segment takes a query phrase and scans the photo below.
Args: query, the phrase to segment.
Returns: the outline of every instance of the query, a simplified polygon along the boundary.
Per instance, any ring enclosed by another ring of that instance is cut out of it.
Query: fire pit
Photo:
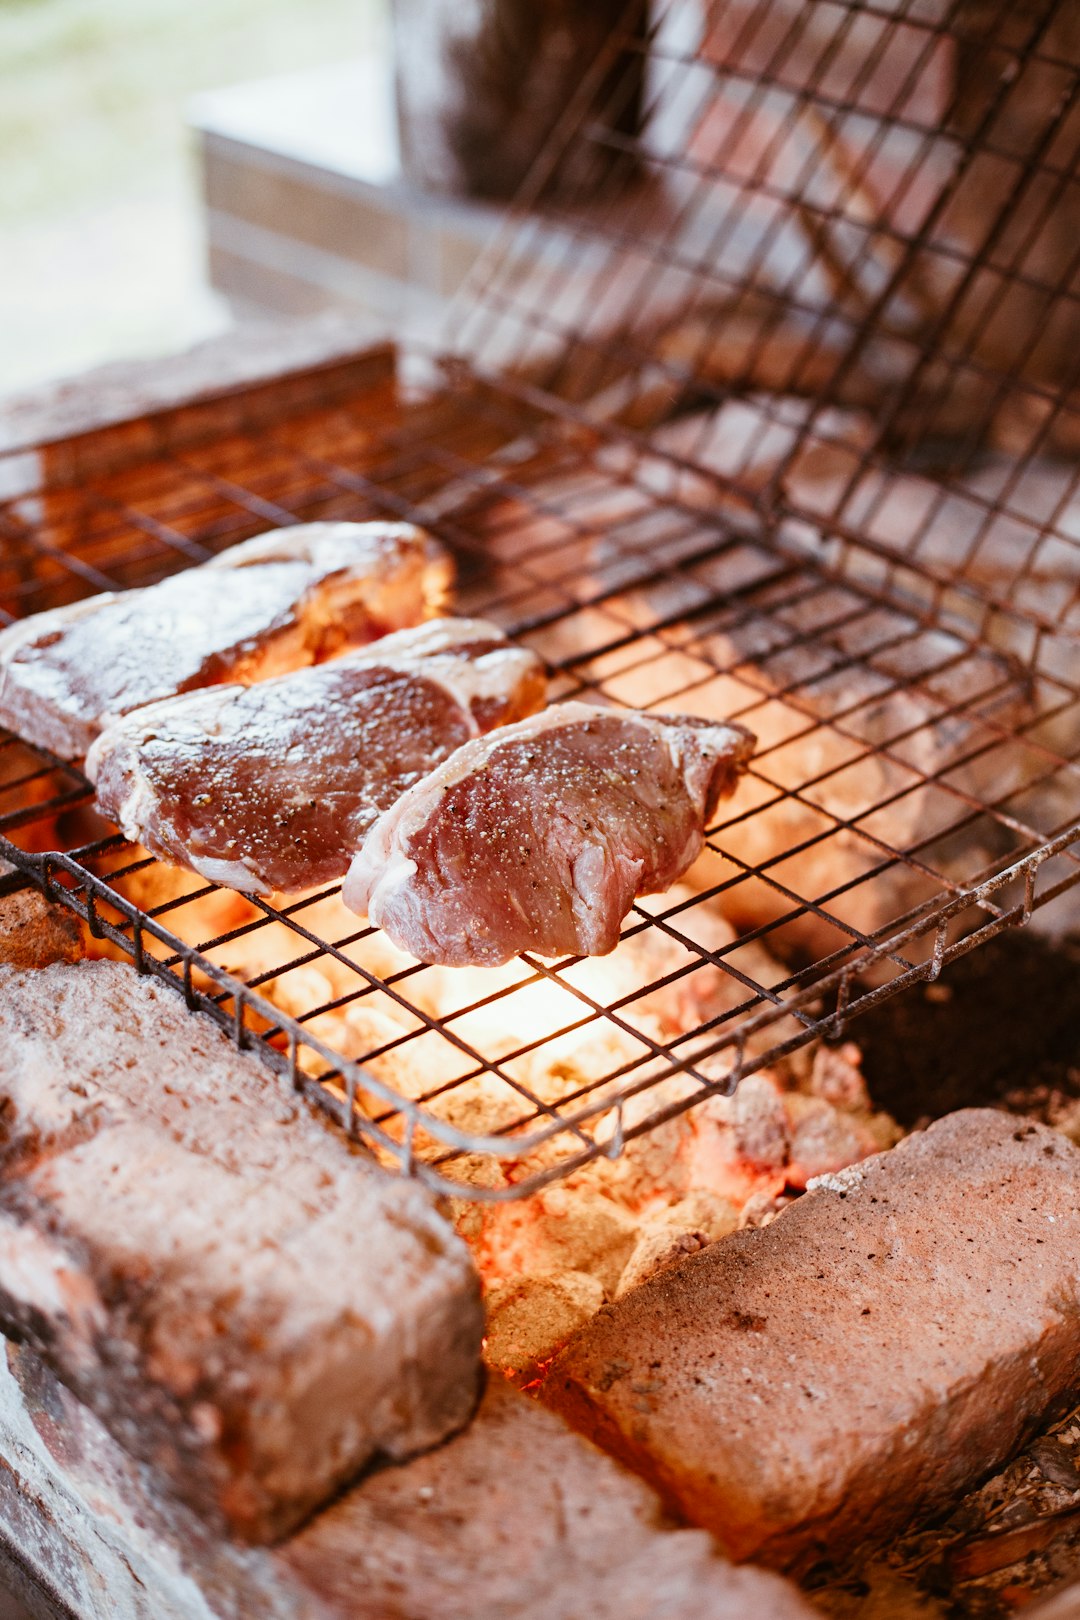
[[[367,351],[242,386],[219,378],[178,401],[134,401],[39,427],[0,464],[11,495],[0,509],[0,608],[6,621],[94,593],[148,584],[270,527],[324,519],[407,518],[435,532],[457,559],[456,610],[492,619],[550,666],[554,697],[743,721],[760,739],[745,785],[708,830],[706,851],[675,890],[637,902],[610,957],[553,961],[527,953],[500,969],[433,968],[406,956],[343,907],[337,885],[293,899],[238,896],[155,861],[98,818],[82,774],[13,737],[0,738],[0,852],[12,891],[29,880],[83,921],[91,955],[129,957],[306,1094],[379,1161],[450,1197],[489,1288],[489,1362],[531,1388],[560,1344],[601,1307],[736,1229],[764,1227],[807,1186],[894,1144],[918,1117],[865,1089],[857,1017],[896,994],[930,995],[953,960],[1044,913],[1058,919],[1080,891],[1080,488],[1072,385],[1043,344],[1002,356],[989,337],[1002,309],[1069,326],[1074,274],[1051,242],[1033,263],[1038,221],[1074,196],[1076,67],[1068,65],[1061,8],[972,44],[970,8],[845,7],[826,49],[802,10],[731,5],[695,32],[693,7],[671,4],[643,39],[635,7],[582,87],[583,115],[615,63],[647,51],[646,118],[637,135],[569,113],[550,143],[553,164],[573,141],[627,146],[635,179],[589,210],[548,198],[538,254],[530,218],[511,220],[488,256],[443,355]],[[985,214],[985,164],[1004,156],[1029,235],[1009,243],[1006,216]],[[1032,134],[1020,115],[1052,82],[1061,93]]]

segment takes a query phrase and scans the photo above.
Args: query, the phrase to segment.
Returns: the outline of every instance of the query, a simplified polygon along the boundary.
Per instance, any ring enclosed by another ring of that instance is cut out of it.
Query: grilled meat
[[[387,636],[375,647],[252,686],[228,685],[173,698],[122,719],[100,735],[87,758],[87,772],[96,780],[99,806],[133,839],[168,861],[194,869],[208,879],[248,892],[304,889],[342,877],[362,838],[381,810],[463,743],[495,725],[527,715],[543,704],[546,682],[543,666],[533,652],[510,645],[497,627],[484,621],[445,619]]]
[[[661,890],[673,883],[702,849],[705,825],[720,796],[731,793],[755,742],[744,728],[696,719],[614,711],[568,702],[465,745],[410,790],[374,824],[350,870],[342,892],[346,904],[383,928],[394,943],[428,963],[494,965],[525,949],[550,957],[568,953],[602,955],[615,948],[622,920],[637,895]]]
[[[226,681],[248,684],[312,663],[422,619],[440,601],[450,578],[448,561],[436,542],[412,524],[380,523],[319,523],[270,533],[233,547],[209,562],[142,589],[104,594],[18,622],[0,634],[0,723],[63,758],[79,759],[110,720],[159,699]]]

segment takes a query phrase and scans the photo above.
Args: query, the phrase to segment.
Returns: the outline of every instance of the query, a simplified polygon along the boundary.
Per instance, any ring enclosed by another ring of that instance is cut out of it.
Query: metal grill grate
[[[659,10],[647,35],[634,5],[531,178],[538,209],[508,222],[455,321],[456,354],[422,398],[376,384],[350,398],[8,502],[0,511],[0,608],[16,616],[102,589],[141,585],[273,524],[393,514],[428,523],[458,554],[460,611],[491,616],[549,660],[555,696],[742,719],[762,741],[747,782],[714,825],[691,883],[635,906],[612,958],[551,963],[527,956],[500,970],[431,969],[403,957],[341,906],[335,888],[279,906],[239,898],[141,857],[94,817],[85,781],[12,738],[0,739],[1,852],[83,914],[105,949],[122,948],[283,1068],[380,1154],[442,1189],[490,1199],[519,1195],[624,1142],[845,1021],[1080,883],[1080,485],[1072,375],[1080,251],[1056,249],[1059,218],[1078,206],[1078,62],[1068,5],[764,0],[696,7],[681,0]],[[556,179],[582,141],[618,155],[604,197],[560,203]],[[616,133],[622,62],[647,52],[647,122],[636,140]],[[607,118],[591,92],[611,85]]]

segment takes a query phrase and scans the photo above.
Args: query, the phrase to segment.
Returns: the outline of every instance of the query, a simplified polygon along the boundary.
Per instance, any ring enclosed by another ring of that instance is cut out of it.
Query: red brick
[[[671,1527],[651,1490],[534,1403],[491,1378],[477,1418],[462,1434],[424,1457],[369,1477],[280,1549],[277,1555],[328,1615],[351,1620],[624,1620],[808,1620],[812,1612],[793,1588],[760,1570],[733,1570],[703,1533]]]
[[[1069,1587],[1053,1596],[1045,1602],[1025,1612],[1028,1620],[1080,1620],[1080,1583]]]
[[[1080,1339],[1080,1151],[1052,1130],[991,1111],[971,1110],[951,1115],[893,1150],[828,1177],[767,1227],[726,1237],[603,1310],[560,1354],[549,1375],[544,1398],[582,1430],[643,1473],[686,1518],[711,1530],[732,1556],[792,1569],[887,1535],[917,1513],[940,1509],[1012,1452],[1076,1381]]]
[[[252,1057],[238,1052],[208,1019],[189,1015],[179,997],[118,962],[54,963],[27,973],[0,965],[0,1329],[29,1343],[164,1488],[243,1540],[272,1540],[292,1529],[376,1455],[401,1459],[440,1441],[469,1420],[477,1396],[482,1319],[478,1281],[467,1251],[417,1184],[382,1172]]]
[[[0,1534],[8,1537],[80,1620],[295,1620],[813,1620],[813,1612],[794,1587],[775,1575],[727,1563],[707,1533],[671,1526],[650,1488],[541,1408],[493,1377],[470,1427],[427,1456],[368,1475],[286,1541],[272,1548],[246,1548],[218,1536],[181,1503],[154,1495],[145,1469],[135,1466],[89,1411],[24,1347],[9,1347],[7,1369],[0,1354]]]
[[[75,915],[57,904],[50,904],[34,889],[22,889],[0,899],[0,964],[23,969],[41,968],[56,960],[74,962],[83,954],[80,927]]]

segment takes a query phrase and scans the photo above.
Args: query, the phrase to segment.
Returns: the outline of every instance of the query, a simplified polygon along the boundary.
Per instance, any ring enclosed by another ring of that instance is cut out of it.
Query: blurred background
[[[777,308],[808,302],[844,326],[846,404],[871,405],[891,446],[932,439],[1025,452],[1036,442],[1072,454],[1080,442],[1078,209],[1080,8],[1063,0],[879,0],[875,5],[770,0],[220,0],[198,7],[176,0],[0,0],[0,397],[105,362],[175,352],[243,320],[278,321],[332,311],[362,339],[378,333],[444,338],[443,314],[514,197],[537,204],[514,254],[536,265],[554,251],[552,203],[596,229],[608,204],[643,177],[627,155],[639,138],[654,182],[626,200],[625,231],[656,236],[660,257],[680,253],[703,270],[708,285],[681,295],[688,320],[706,297],[728,351],[712,357],[726,387],[760,386],[763,358],[731,341],[749,292],[769,305],[757,318],[766,363],[777,346]],[[609,318],[641,333],[673,318],[667,278],[650,278],[646,307],[618,308],[618,278],[568,299],[560,318],[568,334]],[[562,144],[557,127],[593,59],[601,69],[576,116],[587,136]],[[546,146],[560,154],[542,182],[528,190],[533,162]],[[818,397],[821,384],[806,377],[791,390]],[[634,47],[598,55],[610,36]],[[655,32],[647,66],[640,46],[648,27]]]
[[[207,284],[205,227],[201,204],[200,135],[192,126],[201,93],[213,94],[240,81],[256,87],[260,109],[286,101],[278,84],[331,65],[380,58],[388,29],[380,0],[214,0],[212,5],[167,0],[0,0],[0,394],[112,359],[169,352],[222,329],[231,320],[228,300]]]

